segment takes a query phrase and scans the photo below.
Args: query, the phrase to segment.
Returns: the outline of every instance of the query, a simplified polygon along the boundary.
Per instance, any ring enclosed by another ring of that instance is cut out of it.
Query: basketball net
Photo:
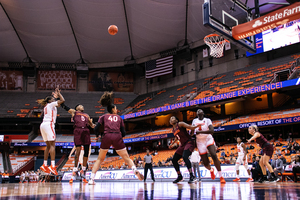
[[[225,43],[228,42],[228,43],[230,42],[217,34],[209,34],[211,35],[207,35],[204,39],[204,41],[210,48],[210,55],[216,58],[219,58],[223,56],[223,52]]]

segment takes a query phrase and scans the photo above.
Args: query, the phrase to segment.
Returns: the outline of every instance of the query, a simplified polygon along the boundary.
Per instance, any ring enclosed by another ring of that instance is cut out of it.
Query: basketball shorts
[[[74,140],[75,146],[82,145],[89,145],[91,144],[90,135],[90,130],[87,128],[81,129],[83,128],[75,128],[73,132],[74,132]]]
[[[100,149],[108,150],[111,147],[109,146],[113,146],[115,150],[121,150],[126,148],[126,147],[123,140],[121,133],[106,133],[103,137],[101,141]]]
[[[43,122],[40,126],[41,136],[42,134],[43,139],[45,142],[48,141],[54,141],[56,140],[55,127],[54,123],[52,122]]]
[[[266,155],[270,157],[271,159],[274,151],[274,150],[273,146],[270,144],[268,144],[264,146],[263,149],[263,155]]]
[[[196,141],[198,150],[200,155],[208,154],[207,153],[207,147],[215,144],[214,138],[213,138],[211,134],[206,134],[208,135],[203,136],[203,134],[199,135],[196,135]]]
[[[194,140],[191,140],[191,139],[183,145],[180,145],[177,149],[175,153],[180,154],[178,155],[182,155],[184,151],[184,150],[188,150],[192,153],[193,152],[195,148],[195,144]]]

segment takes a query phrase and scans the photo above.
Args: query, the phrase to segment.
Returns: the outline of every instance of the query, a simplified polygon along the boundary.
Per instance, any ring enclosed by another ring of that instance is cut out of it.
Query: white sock
[[[218,172],[219,177],[222,177],[222,173],[223,172],[219,171]]]
[[[214,171],[212,167],[210,170],[210,172],[213,172]]]
[[[136,166],[132,166],[132,168],[131,168],[133,171],[134,172],[138,171],[137,170]]]
[[[82,168],[83,171],[86,171],[86,167],[84,165]]]
[[[47,160],[44,160],[44,165],[47,166]]]
[[[51,160],[51,166],[54,167],[55,167],[55,160]]]
[[[75,166],[73,169],[73,172],[77,172],[78,170]]]
[[[239,179],[239,175],[235,176]]]
[[[91,173],[91,174],[90,178],[93,179],[95,178],[95,173]]]

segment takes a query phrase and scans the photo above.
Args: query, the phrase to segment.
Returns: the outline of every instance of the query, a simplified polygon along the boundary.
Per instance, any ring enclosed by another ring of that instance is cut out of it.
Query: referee
[[[144,182],[146,181],[147,177],[148,169],[150,169],[151,177],[153,181],[155,181],[154,176],[152,165],[153,159],[152,161],[152,157],[149,153],[149,150],[146,151],[147,155],[144,156]]]

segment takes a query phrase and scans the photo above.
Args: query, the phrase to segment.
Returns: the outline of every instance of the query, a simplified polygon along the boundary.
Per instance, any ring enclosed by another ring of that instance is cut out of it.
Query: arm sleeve
[[[124,126],[122,126],[121,125],[120,130],[122,134],[122,137],[125,137],[126,133]]]
[[[99,129],[101,125],[100,123],[97,123],[95,127],[94,128],[95,135],[98,137],[100,135],[99,130]]]

